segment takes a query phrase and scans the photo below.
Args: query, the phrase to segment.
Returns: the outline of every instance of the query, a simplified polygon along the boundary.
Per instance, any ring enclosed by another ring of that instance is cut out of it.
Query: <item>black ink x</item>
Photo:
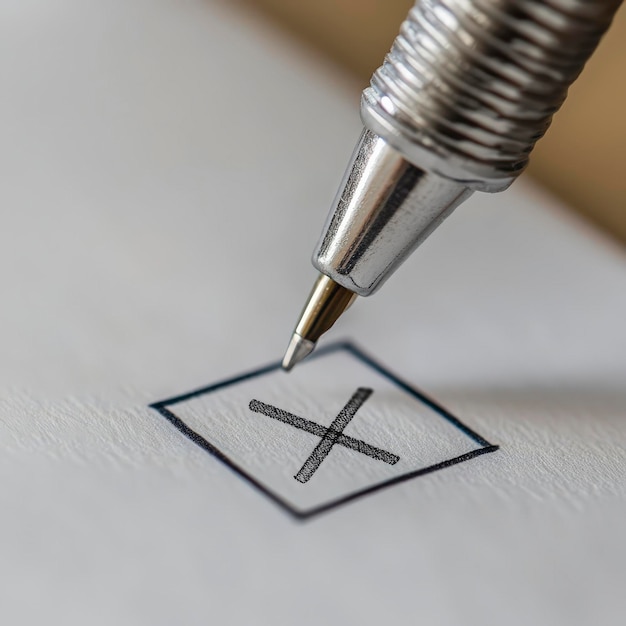
[[[399,457],[384,450],[377,448],[357,439],[344,435],[343,431],[361,406],[373,392],[370,388],[358,388],[351,398],[328,428],[275,407],[253,399],[248,406],[252,410],[320,437],[321,440],[295,476],[295,479],[302,483],[307,482],[330,452],[335,443],[392,465],[399,461]]]

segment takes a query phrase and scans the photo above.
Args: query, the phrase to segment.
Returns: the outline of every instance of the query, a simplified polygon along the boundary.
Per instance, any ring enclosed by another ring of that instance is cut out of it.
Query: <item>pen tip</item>
[[[294,333],[290,341],[282,362],[282,368],[286,371],[290,371],[295,365],[301,361],[312,352],[315,346],[314,342],[303,338],[298,333]]]
[[[282,366],[285,371],[289,371],[313,351],[318,340],[335,322],[350,305],[357,295],[321,273],[317,280],[297,324],[282,362]]]

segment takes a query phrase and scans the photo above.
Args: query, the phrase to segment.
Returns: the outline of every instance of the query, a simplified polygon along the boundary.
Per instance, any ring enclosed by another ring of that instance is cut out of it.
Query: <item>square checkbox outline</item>
[[[150,404],[149,406],[170,422],[176,429],[198,446],[219,460],[290,515],[300,520],[308,519],[391,486],[458,464],[484,454],[497,451],[500,446],[492,444],[431,398],[395,375],[350,341],[344,341],[331,344],[317,350],[309,359],[319,358],[337,352],[344,351],[371,368],[417,400],[430,408],[480,446],[476,449],[462,455],[416,470],[391,478],[306,510],[297,509],[288,501],[267,487],[206,439],[186,425],[169,407],[250,379],[265,375],[281,368],[281,362],[276,362],[245,373],[192,391]]]

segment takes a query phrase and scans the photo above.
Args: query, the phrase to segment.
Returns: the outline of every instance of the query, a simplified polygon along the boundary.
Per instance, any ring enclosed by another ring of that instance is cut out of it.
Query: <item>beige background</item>
[[[528,172],[573,207],[622,241],[626,242],[626,110],[626,11],[622,6],[612,27],[576,84],[572,88],[568,100],[556,117],[550,131],[539,143],[533,154]],[[343,67],[365,85],[374,69],[378,66],[396,34],[401,22],[413,0],[249,0],[307,43]]]

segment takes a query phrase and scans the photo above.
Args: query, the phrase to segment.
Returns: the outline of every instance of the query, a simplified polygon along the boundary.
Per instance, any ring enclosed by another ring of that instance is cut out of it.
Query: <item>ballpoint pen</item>
[[[417,0],[384,62],[362,94],[361,113],[364,129],[347,169],[312,259],[320,274],[296,326],[282,364],[287,371],[313,351],[316,343],[357,297],[372,295],[409,255],[474,191],[493,192],[505,190],[526,167],[530,152],[565,99],[568,91],[607,29],[622,0]]]

